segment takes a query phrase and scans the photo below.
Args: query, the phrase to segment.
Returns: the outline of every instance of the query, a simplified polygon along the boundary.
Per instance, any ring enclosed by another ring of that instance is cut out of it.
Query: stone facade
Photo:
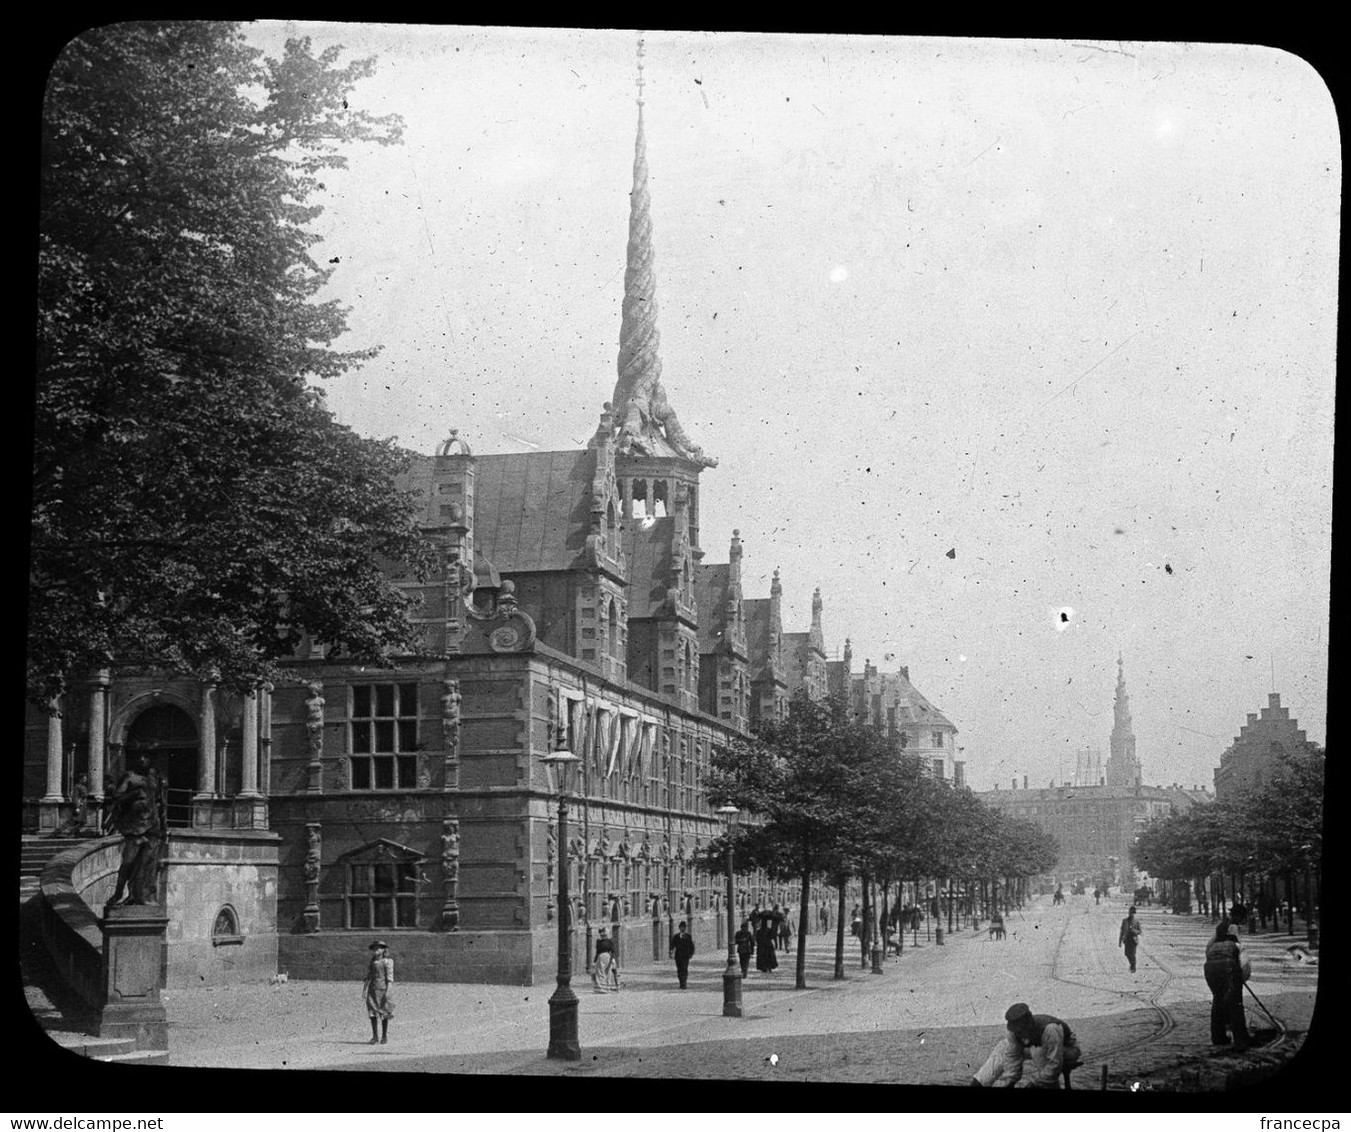
[[[568,877],[578,972],[602,923],[624,951],[660,958],[677,920],[688,919],[701,949],[719,945],[724,884],[693,869],[694,856],[723,828],[701,785],[713,748],[747,734],[752,721],[782,714],[789,689],[778,614],[781,586],[776,572],[764,618],[752,619],[740,583],[741,539],[734,532],[727,564],[705,564],[700,542],[700,475],[715,464],[683,431],[661,385],[644,134],[639,113],[618,381],[584,450],[477,455],[456,431],[431,455],[414,459],[401,484],[421,499],[423,528],[440,550],[440,567],[428,579],[392,578],[419,598],[420,647],[391,671],[352,666],[321,641],[303,640],[278,682],[238,694],[203,681],[110,667],[29,716],[25,738],[25,815],[34,827],[54,829],[74,816],[81,772],[89,824],[97,827],[105,788],[139,751],[151,756],[165,785],[174,846],[168,871],[170,980],[228,981],[279,968],[295,978],[359,978],[373,934],[390,935],[402,978],[532,984],[554,976],[560,877]],[[558,792],[543,758],[561,744],[580,757],[565,845],[557,837]],[[801,681],[814,695],[825,691],[818,590]],[[789,890],[746,875],[737,902],[788,903]]]
[[[946,716],[910,683],[908,667],[900,666],[895,673],[883,673],[867,659],[862,674],[852,673],[852,646],[846,639],[842,660],[826,662],[828,688],[831,693],[845,696],[856,718],[865,719],[893,740],[904,754],[918,757],[932,776],[950,781],[959,787],[965,785],[965,764],[956,745],[957,729]]]
[[[1133,885],[1135,877],[1129,851],[1137,836],[1151,820],[1186,811],[1196,803],[1211,800],[1207,793],[1178,787],[1141,786],[1125,788],[1102,785],[1081,787],[1066,785],[1043,788],[978,791],[981,800],[1011,816],[1031,821],[1057,839],[1061,852],[1054,871],[1063,882],[1081,880],[1091,885],[1104,881],[1118,885]]]

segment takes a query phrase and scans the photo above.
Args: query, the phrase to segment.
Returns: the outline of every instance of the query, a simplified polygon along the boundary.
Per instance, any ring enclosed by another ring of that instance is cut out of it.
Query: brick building
[[[865,718],[895,741],[899,749],[908,755],[917,756],[934,777],[949,781],[959,787],[965,785],[965,763],[956,744],[957,729],[946,716],[910,683],[908,666],[899,667],[895,673],[883,673],[867,659],[862,674],[852,672],[852,643],[846,640],[841,661],[826,661],[828,691],[845,696],[857,718]]]
[[[584,450],[478,455],[454,431],[434,455],[416,458],[402,485],[421,493],[423,527],[442,547],[442,570],[419,589],[422,648],[392,672],[361,668],[307,639],[286,666],[288,678],[240,697],[197,681],[114,668],[71,683],[51,714],[30,710],[25,745],[25,826],[49,831],[71,820],[78,774],[88,780],[89,821],[95,824],[106,781],[143,751],[167,782],[171,831],[166,883],[170,913],[169,982],[228,981],[282,968],[297,977],[360,978],[371,932],[396,933],[401,979],[531,983],[555,971],[559,872],[569,870],[579,971],[602,923],[630,958],[661,956],[675,920],[689,918],[702,947],[716,946],[722,930],[722,885],[693,869],[694,854],[723,828],[699,784],[714,746],[748,733],[752,720],[780,715],[794,686],[825,690],[818,590],[806,652],[784,642],[777,572],[768,598],[747,599],[741,587],[742,542],[733,531],[726,563],[706,563],[700,543],[701,475],[716,464],[686,436],[662,386],[645,137],[639,100],[617,383]],[[557,844],[557,791],[542,759],[560,740],[581,758],[567,845]],[[788,897],[747,876],[741,902]]]
[[[1287,708],[1281,705],[1279,693],[1269,693],[1269,703],[1257,713],[1248,713],[1244,724],[1231,745],[1221,756],[1220,765],[1214,772],[1215,798],[1230,802],[1245,792],[1258,789],[1265,785],[1281,770],[1282,754],[1314,753],[1318,749],[1307,737]]]

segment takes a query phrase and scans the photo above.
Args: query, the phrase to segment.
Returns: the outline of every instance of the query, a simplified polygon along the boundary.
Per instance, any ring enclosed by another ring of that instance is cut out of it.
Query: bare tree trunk
[[[806,943],[809,921],[810,887],[810,873],[808,869],[809,857],[804,853],[797,946],[796,976],[795,989],[806,989],[805,969]]]
[[[840,878],[838,890],[838,913],[836,929],[836,947],[834,979],[841,980],[845,978],[844,961],[846,907],[847,897],[845,889],[847,878]]]

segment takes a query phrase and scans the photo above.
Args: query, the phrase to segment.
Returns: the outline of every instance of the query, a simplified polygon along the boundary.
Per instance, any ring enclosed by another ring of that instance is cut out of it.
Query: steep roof
[[[596,458],[593,450],[485,455],[476,458],[474,530],[475,547],[492,560],[502,573],[556,571],[578,568],[591,523],[592,487]]]
[[[956,728],[945,715],[914,687],[903,674],[886,674],[884,678],[885,696],[889,707],[893,702],[897,708],[897,726],[902,727],[908,724],[940,724]]]
[[[667,516],[648,522],[640,520],[627,522],[624,532],[624,542],[629,571],[628,614],[629,619],[651,617],[657,614],[665,601],[672,582],[673,546],[675,530],[675,516]]]

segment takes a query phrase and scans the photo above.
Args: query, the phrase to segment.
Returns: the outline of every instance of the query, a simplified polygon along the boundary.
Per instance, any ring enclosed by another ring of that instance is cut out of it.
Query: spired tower
[[[1106,767],[1106,782],[1108,786],[1133,788],[1141,783],[1141,767],[1136,755],[1136,744],[1129,707],[1129,698],[1125,688],[1123,659],[1119,653],[1118,664],[1118,679],[1116,689],[1114,709],[1114,723],[1110,738],[1110,752]]]
[[[622,502],[625,541],[630,571],[627,664],[629,679],[675,698],[684,709],[699,709],[699,661],[698,614],[694,580],[703,552],[699,545],[699,473],[717,463],[688,437],[669,403],[661,379],[651,212],[643,110],[643,42],[638,40],[638,110],[616,387],[607,408],[613,416],[616,475]]]

